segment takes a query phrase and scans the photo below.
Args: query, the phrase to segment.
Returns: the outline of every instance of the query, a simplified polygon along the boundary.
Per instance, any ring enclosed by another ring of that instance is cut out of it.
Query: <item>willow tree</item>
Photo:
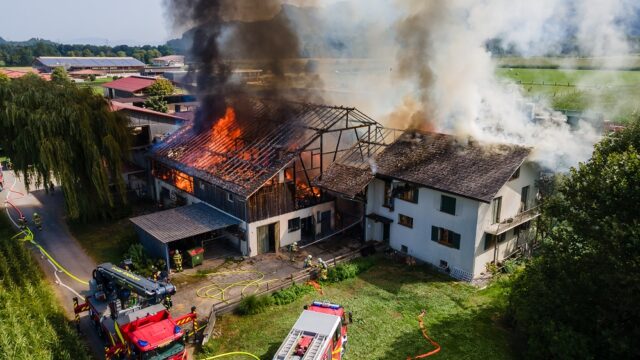
[[[24,180],[27,188],[47,184],[53,179],[60,183],[64,192],[67,214],[70,219],[84,221],[91,219],[107,217],[126,202],[124,181],[121,174],[123,158],[127,156],[129,140],[128,119],[116,112],[111,111],[109,105],[105,99],[77,86],[73,83],[47,82],[36,76],[27,75],[19,79],[0,82],[0,144],[11,159],[15,170]]]

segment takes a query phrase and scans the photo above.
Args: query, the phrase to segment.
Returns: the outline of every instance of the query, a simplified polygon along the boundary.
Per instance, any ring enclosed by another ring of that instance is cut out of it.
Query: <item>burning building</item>
[[[199,225],[171,223],[173,227],[203,227],[199,235],[185,229],[164,229],[178,234],[182,232],[191,236],[205,236],[205,241],[212,239],[209,232],[229,227],[226,232],[236,250],[248,256],[271,252],[294,242],[308,242],[328,236],[346,224],[348,220],[336,214],[336,197],[315,186],[313,182],[339,157],[359,140],[370,139],[382,129],[379,124],[355,108],[338,107],[256,99],[248,99],[236,104],[229,104],[223,117],[213,120],[209,128],[195,131],[193,123],[182,127],[154,149],[150,156],[156,199],[168,205],[198,206],[200,212],[205,211],[205,217],[220,217],[218,229],[208,220]],[[132,219],[141,234],[149,240],[159,227],[166,226],[156,213]],[[163,243],[156,255],[168,254],[171,248],[180,247],[169,243],[182,239],[180,234]],[[362,215],[353,222],[360,223]]]

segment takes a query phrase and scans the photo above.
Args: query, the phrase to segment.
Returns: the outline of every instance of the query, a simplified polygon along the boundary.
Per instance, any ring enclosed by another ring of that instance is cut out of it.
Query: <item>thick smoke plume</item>
[[[562,0],[515,1],[511,0],[404,0],[395,2],[383,0],[353,1],[327,6],[323,16],[327,32],[348,34],[363,28],[368,30],[357,41],[367,43],[371,56],[380,64],[375,71],[361,72],[342,83],[341,92],[331,100],[357,106],[389,126],[400,128],[411,127],[453,133],[463,138],[471,136],[481,141],[495,141],[515,143],[535,147],[535,160],[554,169],[561,170],[587,159],[600,135],[591,124],[583,121],[572,130],[563,118],[539,110],[550,104],[537,104],[536,116],[532,116],[532,108],[518,85],[496,77],[496,63],[486,45],[491,40],[498,39],[524,56],[544,56],[562,53],[567,44],[573,44],[581,56],[595,56],[602,67],[623,67],[630,49],[625,26],[638,14],[640,2],[633,0],[584,0],[580,1]],[[351,15],[351,22],[331,21],[337,7]],[[323,76],[325,84],[338,83],[333,74],[326,72]],[[378,15],[374,19],[368,18],[371,13]],[[376,34],[373,39],[365,34]]]
[[[229,61],[242,59],[251,66],[257,62],[264,63],[272,78],[262,90],[260,95],[275,98],[281,97],[286,79],[282,61],[286,59],[299,57],[300,49],[297,35],[285,15],[281,12],[282,4],[280,0],[165,0],[167,9],[176,26],[182,28],[191,28],[193,41],[190,54],[195,67],[192,72],[195,77],[200,104],[195,122],[196,131],[208,129],[214,121],[224,116],[227,107],[232,100],[236,102],[233,106],[238,106],[247,95],[247,90],[232,81],[232,68]],[[236,112],[243,113],[243,108],[236,108]]]

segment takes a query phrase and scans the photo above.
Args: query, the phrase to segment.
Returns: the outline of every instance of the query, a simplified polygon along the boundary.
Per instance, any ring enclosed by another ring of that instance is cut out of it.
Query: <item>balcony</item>
[[[525,211],[521,212],[514,216],[495,224],[491,225],[485,229],[486,233],[494,235],[499,235],[522,224],[527,222],[536,218],[540,215],[540,206],[535,206]]]

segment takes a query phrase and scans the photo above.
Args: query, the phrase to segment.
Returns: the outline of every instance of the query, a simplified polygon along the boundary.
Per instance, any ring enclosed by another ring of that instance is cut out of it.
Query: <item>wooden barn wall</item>
[[[248,221],[251,222],[257,221],[287,213],[295,210],[294,191],[294,187],[293,183],[280,183],[263,187],[248,199]]]
[[[194,177],[194,196],[225,212],[226,212],[238,218],[246,221],[246,202],[236,195],[210,183]]]

